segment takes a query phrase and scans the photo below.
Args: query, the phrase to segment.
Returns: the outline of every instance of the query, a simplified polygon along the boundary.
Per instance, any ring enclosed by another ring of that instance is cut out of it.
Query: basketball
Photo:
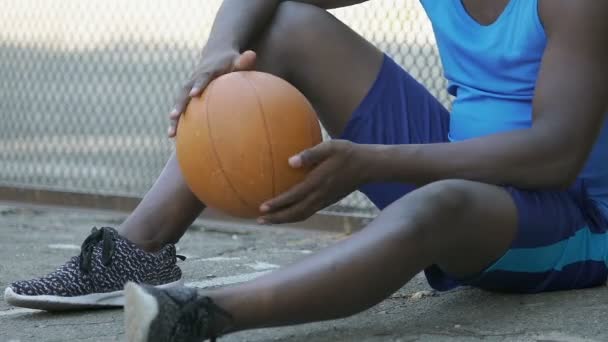
[[[288,158],[321,142],[321,132],[316,114],[310,103],[294,86],[282,79],[266,73],[247,71],[230,73],[213,80],[199,98],[193,98],[178,124],[176,140],[176,150],[178,162],[189,188],[206,205],[233,216],[248,218],[260,216],[259,208],[262,203],[280,194],[304,179],[307,170],[290,168]]]

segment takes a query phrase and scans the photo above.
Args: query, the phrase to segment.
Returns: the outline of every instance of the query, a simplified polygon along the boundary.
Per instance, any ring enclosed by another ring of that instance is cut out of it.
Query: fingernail
[[[260,211],[262,212],[266,212],[270,210],[270,206],[266,204],[262,204],[260,207]]]
[[[258,224],[262,225],[266,225],[268,223],[262,218],[258,218],[257,221]]]
[[[167,134],[171,136],[173,134],[174,130],[173,126],[169,126],[167,132]]]
[[[197,87],[193,87],[191,90],[189,95],[191,96],[195,96],[200,90],[201,89]]]
[[[296,168],[301,166],[301,158],[297,155],[295,156],[290,157],[288,161],[291,166]]]
[[[175,108],[170,112],[170,116],[175,116],[179,114],[179,111]]]

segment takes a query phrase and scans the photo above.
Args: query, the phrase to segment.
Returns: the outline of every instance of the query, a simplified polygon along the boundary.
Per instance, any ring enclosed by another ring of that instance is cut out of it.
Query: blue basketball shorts
[[[518,232],[508,251],[497,261],[479,274],[465,280],[452,277],[434,265],[424,271],[430,286],[443,292],[464,284],[493,291],[526,293],[591,287],[606,283],[608,273],[607,261],[608,251],[608,221],[586,195],[584,184],[579,182],[568,191],[532,191],[509,187],[505,187],[515,203],[518,211]],[[376,81],[363,101],[354,113],[341,138],[363,144],[415,144],[448,142],[449,112],[419,83],[386,55],[383,64]],[[414,189],[413,185],[393,183],[364,184],[360,189],[378,208],[382,209]]]

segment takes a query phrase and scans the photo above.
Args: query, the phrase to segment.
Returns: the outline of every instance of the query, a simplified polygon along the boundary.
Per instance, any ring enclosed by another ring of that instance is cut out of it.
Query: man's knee
[[[408,216],[413,216],[420,219],[426,219],[441,214],[442,216],[458,214],[463,212],[471,202],[471,182],[462,180],[440,180],[421,187],[401,198],[391,205],[394,209],[389,209],[409,213]]]
[[[265,35],[259,43],[266,50],[273,53],[278,53],[287,58],[291,58],[296,57],[319,40],[321,23],[326,17],[331,16],[326,11],[316,6],[295,1],[285,1],[281,2],[269,27]]]
[[[473,198],[470,188],[470,182],[459,180],[442,180],[424,186],[418,189],[393,203],[387,210],[392,211],[397,218],[410,223],[405,226],[409,230],[414,229],[417,236],[422,239],[430,238],[432,240],[443,234],[445,229],[450,229],[450,227],[464,216],[471,204]]]
[[[419,245],[423,245],[425,250],[434,256],[438,246],[444,245],[443,240],[450,240],[452,235],[457,234],[456,229],[462,219],[466,217],[469,208],[474,200],[471,188],[471,182],[456,180],[443,180],[421,187],[396,201],[383,211],[383,216],[387,222],[392,222],[396,229],[392,231],[395,239],[404,239],[408,240],[415,239]]]
[[[438,213],[442,213],[446,215],[456,215],[466,211],[468,206],[470,206],[472,198],[471,182],[469,181],[454,179],[444,180],[431,183],[419,189],[423,193],[422,195],[426,200],[427,205],[433,210]]]

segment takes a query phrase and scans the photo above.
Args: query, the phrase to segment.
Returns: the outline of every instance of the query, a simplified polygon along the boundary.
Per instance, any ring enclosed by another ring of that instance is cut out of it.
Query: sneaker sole
[[[80,296],[68,297],[45,295],[32,296],[16,294],[11,287],[7,287],[4,294],[4,299],[7,303],[18,307],[51,311],[77,310],[82,309],[111,308],[122,307],[125,303],[124,290],[104,293],[94,293]],[[183,285],[183,278],[177,281],[156,286],[158,288],[168,288],[176,286]]]
[[[128,283],[125,287],[125,293],[126,303],[124,308],[125,330],[127,341],[132,342],[148,342],[150,327],[159,312],[159,308],[158,303],[155,297],[147,292],[141,287],[134,283]]]

